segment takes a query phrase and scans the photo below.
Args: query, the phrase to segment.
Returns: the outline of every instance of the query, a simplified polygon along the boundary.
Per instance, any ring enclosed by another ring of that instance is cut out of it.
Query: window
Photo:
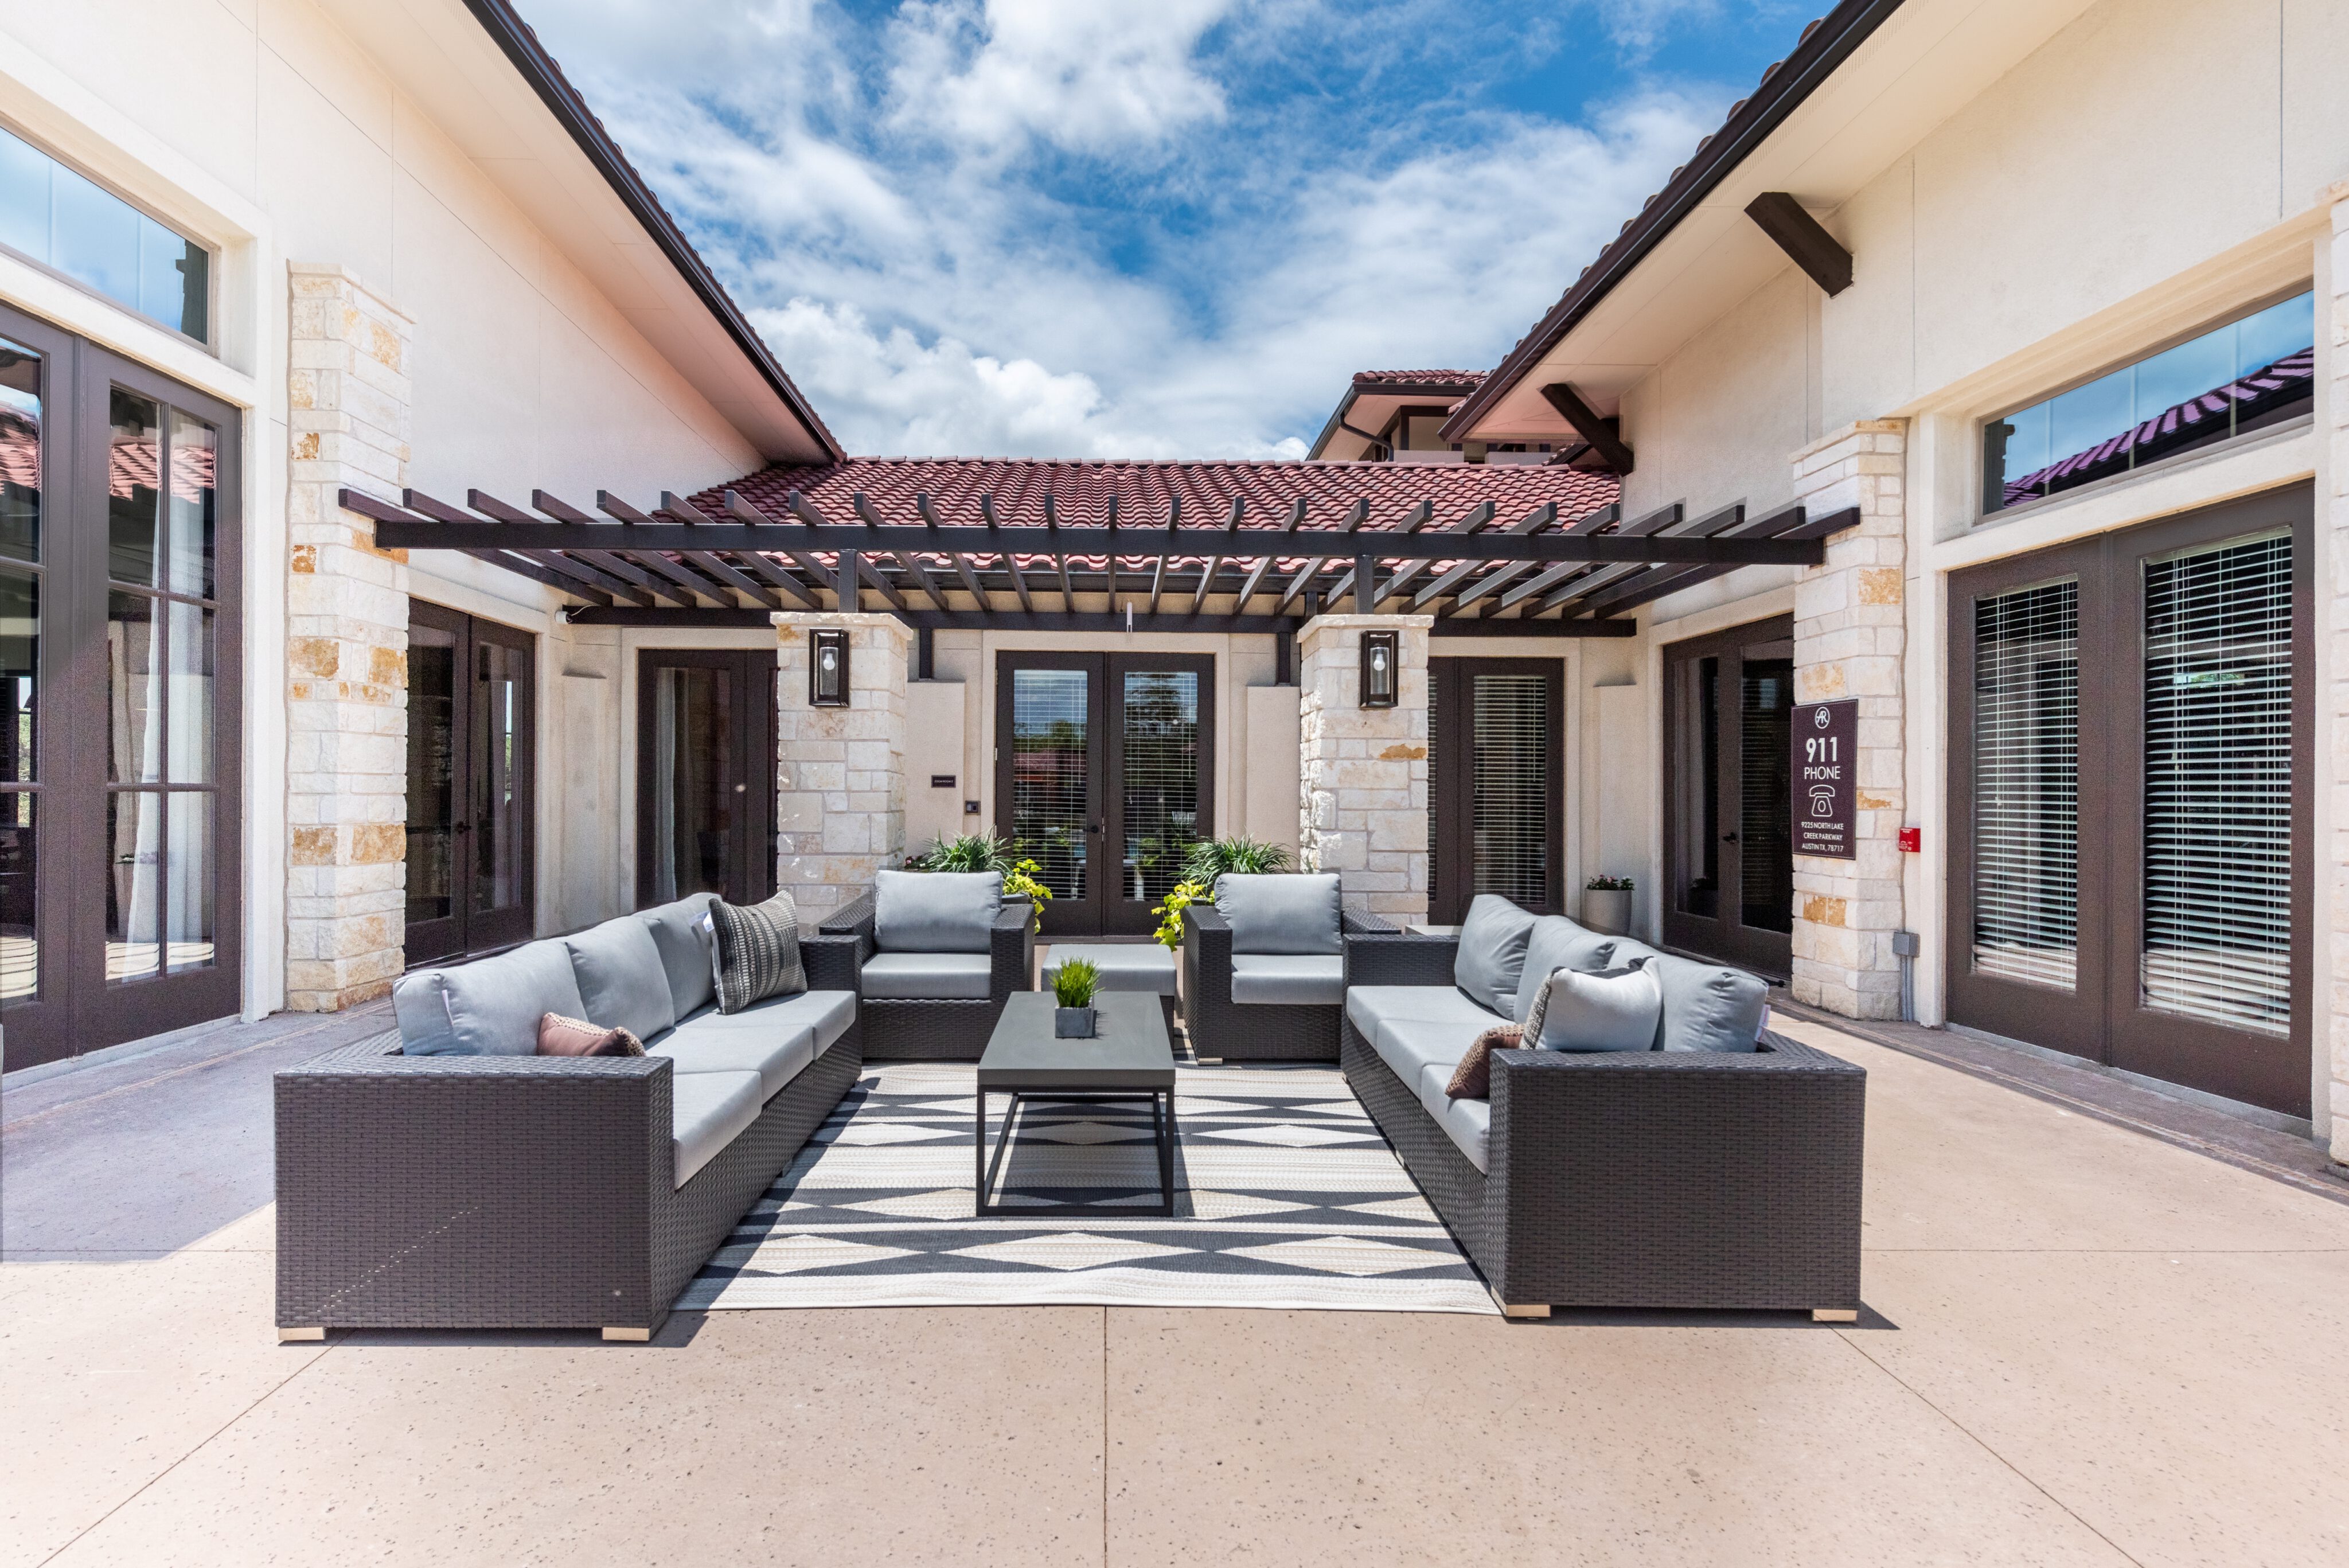
[[[209,254],[200,244],[174,231],[5,129],[0,129],[0,244],[199,342],[209,340]]]
[[[1983,428],[1983,514],[1990,514],[2133,470],[2160,459],[2252,431],[2304,411],[2313,404],[2313,293],[2302,293],[2048,399],[1989,421]]]

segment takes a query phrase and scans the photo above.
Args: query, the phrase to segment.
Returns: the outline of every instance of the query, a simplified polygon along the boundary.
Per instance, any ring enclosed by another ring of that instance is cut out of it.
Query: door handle
[[[472,831],[472,825],[468,822],[460,822],[453,826],[453,832],[460,834],[466,834]]]
[[[1086,831],[1092,835],[1100,835],[1105,831],[1103,824],[1097,822],[1088,824]]]
[[[1734,843],[1739,842],[1739,835],[1733,831],[1722,836],[1722,841],[1725,843]]]

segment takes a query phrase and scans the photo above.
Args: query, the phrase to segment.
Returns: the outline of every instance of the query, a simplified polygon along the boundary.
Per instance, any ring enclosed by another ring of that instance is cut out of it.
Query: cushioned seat
[[[867,998],[927,1000],[986,1000],[989,995],[992,962],[988,952],[882,952],[866,960],[860,976],[861,993]]]
[[[753,1071],[673,1072],[673,1136],[675,1143],[676,1186],[681,1188],[757,1120],[765,1099],[760,1073]]]
[[[1054,944],[1041,969],[1040,990],[1051,991],[1061,962],[1079,958],[1092,963],[1098,971],[1100,991],[1143,992],[1172,997],[1177,993],[1176,959],[1171,950],[1154,942],[1115,944]]]
[[[1471,1034],[1509,1020],[1485,1009],[1454,986],[1355,986],[1348,989],[1345,1000],[1347,1014],[1364,1041],[1375,1046],[1385,1023],[1407,1021],[1448,1022],[1475,1025]]]
[[[1343,958],[1339,954],[1259,953],[1234,951],[1231,961],[1230,999],[1236,1004],[1309,1005],[1335,1006],[1344,1002]]]
[[[1430,1065],[1440,1065],[1447,1077],[1482,1030],[1499,1020],[1478,1023],[1447,1021],[1406,1020],[1388,1023],[1371,1044],[1374,1051],[1408,1089],[1416,1095],[1423,1072]]]
[[[678,1025],[678,1033],[694,1032],[710,1035],[740,1033],[751,1035],[789,1034],[804,1029],[812,1032],[813,1055],[820,1056],[846,1032],[855,1016],[855,995],[846,990],[812,991],[767,999],[734,1014],[722,1014],[709,1008]]]
[[[647,1054],[669,1056],[678,1075],[750,1071],[761,1079],[761,1100],[769,1099],[815,1058],[813,1033],[805,1027],[768,1029],[760,1031],[703,1031],[695,1029],[696,1021],[688,1021],[648,1049]]]
[[[1491,1109],[1488,1098],[1452,1098],[1444,1092],[1454,1068],[1433,1063],[1423,1069],[1415,1088],[1422,1104],[1459,1149],[1479,1171],[1489,1175],[1489,1145]]]

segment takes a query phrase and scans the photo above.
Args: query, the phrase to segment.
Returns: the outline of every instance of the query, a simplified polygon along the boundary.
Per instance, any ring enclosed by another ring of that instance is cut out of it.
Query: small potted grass
[[[1097,1011],[1093,1004],[1099,980],[1098,969],[1092,961],[1071,958],[1057,966],[1053,987],[1057,1003],[1055,1014],[1055,1038],[1089,1039],[1096,1036]]]

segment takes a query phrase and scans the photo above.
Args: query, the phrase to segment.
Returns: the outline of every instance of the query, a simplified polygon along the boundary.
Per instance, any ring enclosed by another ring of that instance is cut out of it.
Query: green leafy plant
[[[1063,1008],[1084,1008],[1092,1003],[1098,985],[1099,976],[1097,967],[1090,961],[1071,958],[1057,966],[1054,981],[1054,992],[1058,1005]]]
[[[1190,904],[1208,897],[1208,884],[1186,879],[1176,883],[1167,895],[1165,900],[1151,911],[1161,920],[1154,940],[1171,950],[1179,948],[1182,939],[1182,910]]]
[[[1009,877],[1014,870],[1018,846],[991,831],[938,838],[931,848],[909,862],[913,868],[938,872],[1003,872]]]
[[[1040,931],[1042,907],[1054,896],[1036,877],[1041,867],[1033,858],[1023,858],[1012,864],[1004,875],[1003,892],[1007,897],[1028,897],[1036,909],[1036,929]]]
[[[1243,836],[1199,841],[1192,846],[1183,867],[1183,879],[1212,887],[1216,877],[1226,874],[1278,873],[1289,870],[1292,860],[1288,847],[1272,842],[1253,840]]]
[[[1611,892],[1617,891],[1629,892],[1633,889],[1633,879],[1628,877],[1614,877],[1600,875],[1590,877],[1586,884],[1586,890]]]

